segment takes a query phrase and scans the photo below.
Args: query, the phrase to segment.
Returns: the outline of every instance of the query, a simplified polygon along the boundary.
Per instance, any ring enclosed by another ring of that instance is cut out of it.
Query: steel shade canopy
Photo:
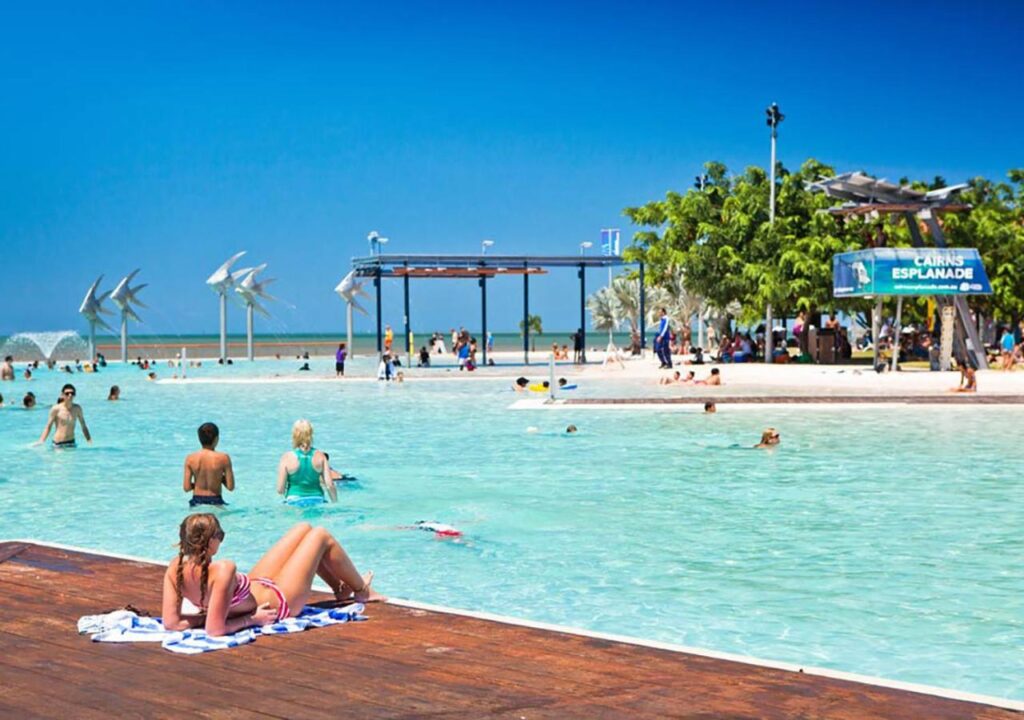
[[[483,364],[487,364],[487,280],[497,276],[510,275],[523,277],[523,340],[524,362],[528,364],[529,346],[529,279],[531,275],[545,274],[547,268],[577,268],[580,285],[580,330],[583,334],[583,358],[585,363],[586,331],[586,302],[585,271],[589,268],[606,268],[633,264],[618,255],[487,255],[483,253],[476,255],[418,254],[380,254],[352,259],[352,277],[373,278],[376,298],[377,352],[383,352],[381,294],[381,278],[402,278],[404,291],[405,339],[408,347],[410,335],[409,278],[476,278],[481,289],[482,347]],[[645,318],[644,277],[644,264],[638,263],[640,278],[640,316]],[[645,324],[641,322],[641,347],[646,348]],[[337,289],[341,295],[341,284]]]

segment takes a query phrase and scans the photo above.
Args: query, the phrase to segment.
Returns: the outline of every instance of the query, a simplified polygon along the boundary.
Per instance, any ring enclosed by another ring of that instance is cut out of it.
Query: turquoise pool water
[[[386,388],[374,383],[160,384],[147,382],[138,370],[112,367],[100,376],[40,372],[35,381],[0,384],[7,402],[29,389],[49,401],[68,378],[76,383],[96,444],[69,453],[29,447],[45,423],[45,410],[0,409],[0,537],[29,537],[148,557],[169,558],[187,504],[180,487],[182,459],[196,447],[195,426],[210,419],[222,427],[221,448],[233,456],[239,487],[221,514],[228,536],[223,552],[244,567],[255,561],[273,538],[300,518],[327,525],[363,567],[375,569],[381,592],[422,601],[1019,699],[1024,698],[1024,539],[1024,464],[1015,448],[1023,410],[997,407],[903,409],[781,406],[702,413],[617,410],[508,410],[516,397],[501,379],[416,381]],[[277,457],[288,447],[290,426],[301,415],[314,421],[317,445],[330,451],[333,465],[360,478],[360,483],[340,489],[340,504],[303,512],[280,505],[273,491]],[[295,361],[196,370],[203,377],[293,376]],[[396,529],[418,520],[439,520],[465,530],[465,544],[436,540],[428,533]],[[749,450],[766,424],[779,428],[784,445],[771,452]],[[107,388],[116,381],[124,390],[121,403],[105,402]],[[581,427],[577,437],[560,433],[569,421]]]

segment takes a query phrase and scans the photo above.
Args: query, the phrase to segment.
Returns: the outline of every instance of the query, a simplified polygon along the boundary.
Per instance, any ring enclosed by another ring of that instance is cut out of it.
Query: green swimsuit
[[[317,497],[322,498],[321,475],[314,467],[312,461],[316,449],[312,448],[305,452],[298,448],[293,451],[299,462],[297,471],[293,474],[289,474],[286,490],[286,499],[294,498]]]

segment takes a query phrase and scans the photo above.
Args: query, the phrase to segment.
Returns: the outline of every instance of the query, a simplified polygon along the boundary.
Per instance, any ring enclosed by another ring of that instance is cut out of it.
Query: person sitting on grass
[[[163,579],[162,622],[167,631],[181,631],[192,628],[204,628],[210,636],[230,635],[249,627],[268,625],[300,613],[311,595],[313,578],[318,576],[330,587],[339,601],[375,602],[385,599],[371,589],[372,573],[360,574],[343,548],[326,529],[301,523],[289,530],[252,568],[248,574],[237,572],[235,563],[229,560],[213,560],[226,536],[215,514],[191,514],[183,520],[179,528],[179,553],[169,564]],[[196,614],[183,614],[182,603],[187,598],[200,612]]]

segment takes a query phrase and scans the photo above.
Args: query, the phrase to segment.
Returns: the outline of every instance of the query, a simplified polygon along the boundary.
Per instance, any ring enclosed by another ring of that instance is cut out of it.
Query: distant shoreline
[[[215,334],[193,334],[176,336],[139,334],[128,337],[128,358],[167,359],[177,357],[185,347],[189,357],[197,359],[215,359],[219,357],[219,336]],[[255,335],[254,340],[254,355],[263,358],[298,356],[308,352],[312,356],[332,356],[340,342],[347,342],[344,333],[297,333],[277,335]],[[555,341],[560,345],[571,345],[570,336],[573,330],[547,332],[535,337],[531,335],[531,352],[546,352]],[[517,333],[493,333],[494,351],[499,352],[522,351],[523,337]],[[356,333],[349,351],[351,355],[372,355],[376,353],[376,333]],[[85,337],[80,333],[82,344],[75,341],[68,347],[58,347],[54,359],[63,361],[86,360]],[[104,334],[97,337],[97,350],[109,360],[120,358],[120,338]],[[228,334],[228,357],[245,359],[247,350],[245,335]],[[17,362],[42,359],[41,354],[30,346],[14,348],[6,347],[3,352],[12,354]],[[607,333],[589,330],[586,345],[604,347],[607,342]],[[413,334],[416,349],[430,341],[431,333]],[[615,333],[615,341],[620,347],[628,344],[628,333]],[[444,333],[445,350],[450,351],[450,334]],[[400,350],[400,333],[396,331],[395,348]],[[8,338],[0,338],[0,347],[4,347]]]

